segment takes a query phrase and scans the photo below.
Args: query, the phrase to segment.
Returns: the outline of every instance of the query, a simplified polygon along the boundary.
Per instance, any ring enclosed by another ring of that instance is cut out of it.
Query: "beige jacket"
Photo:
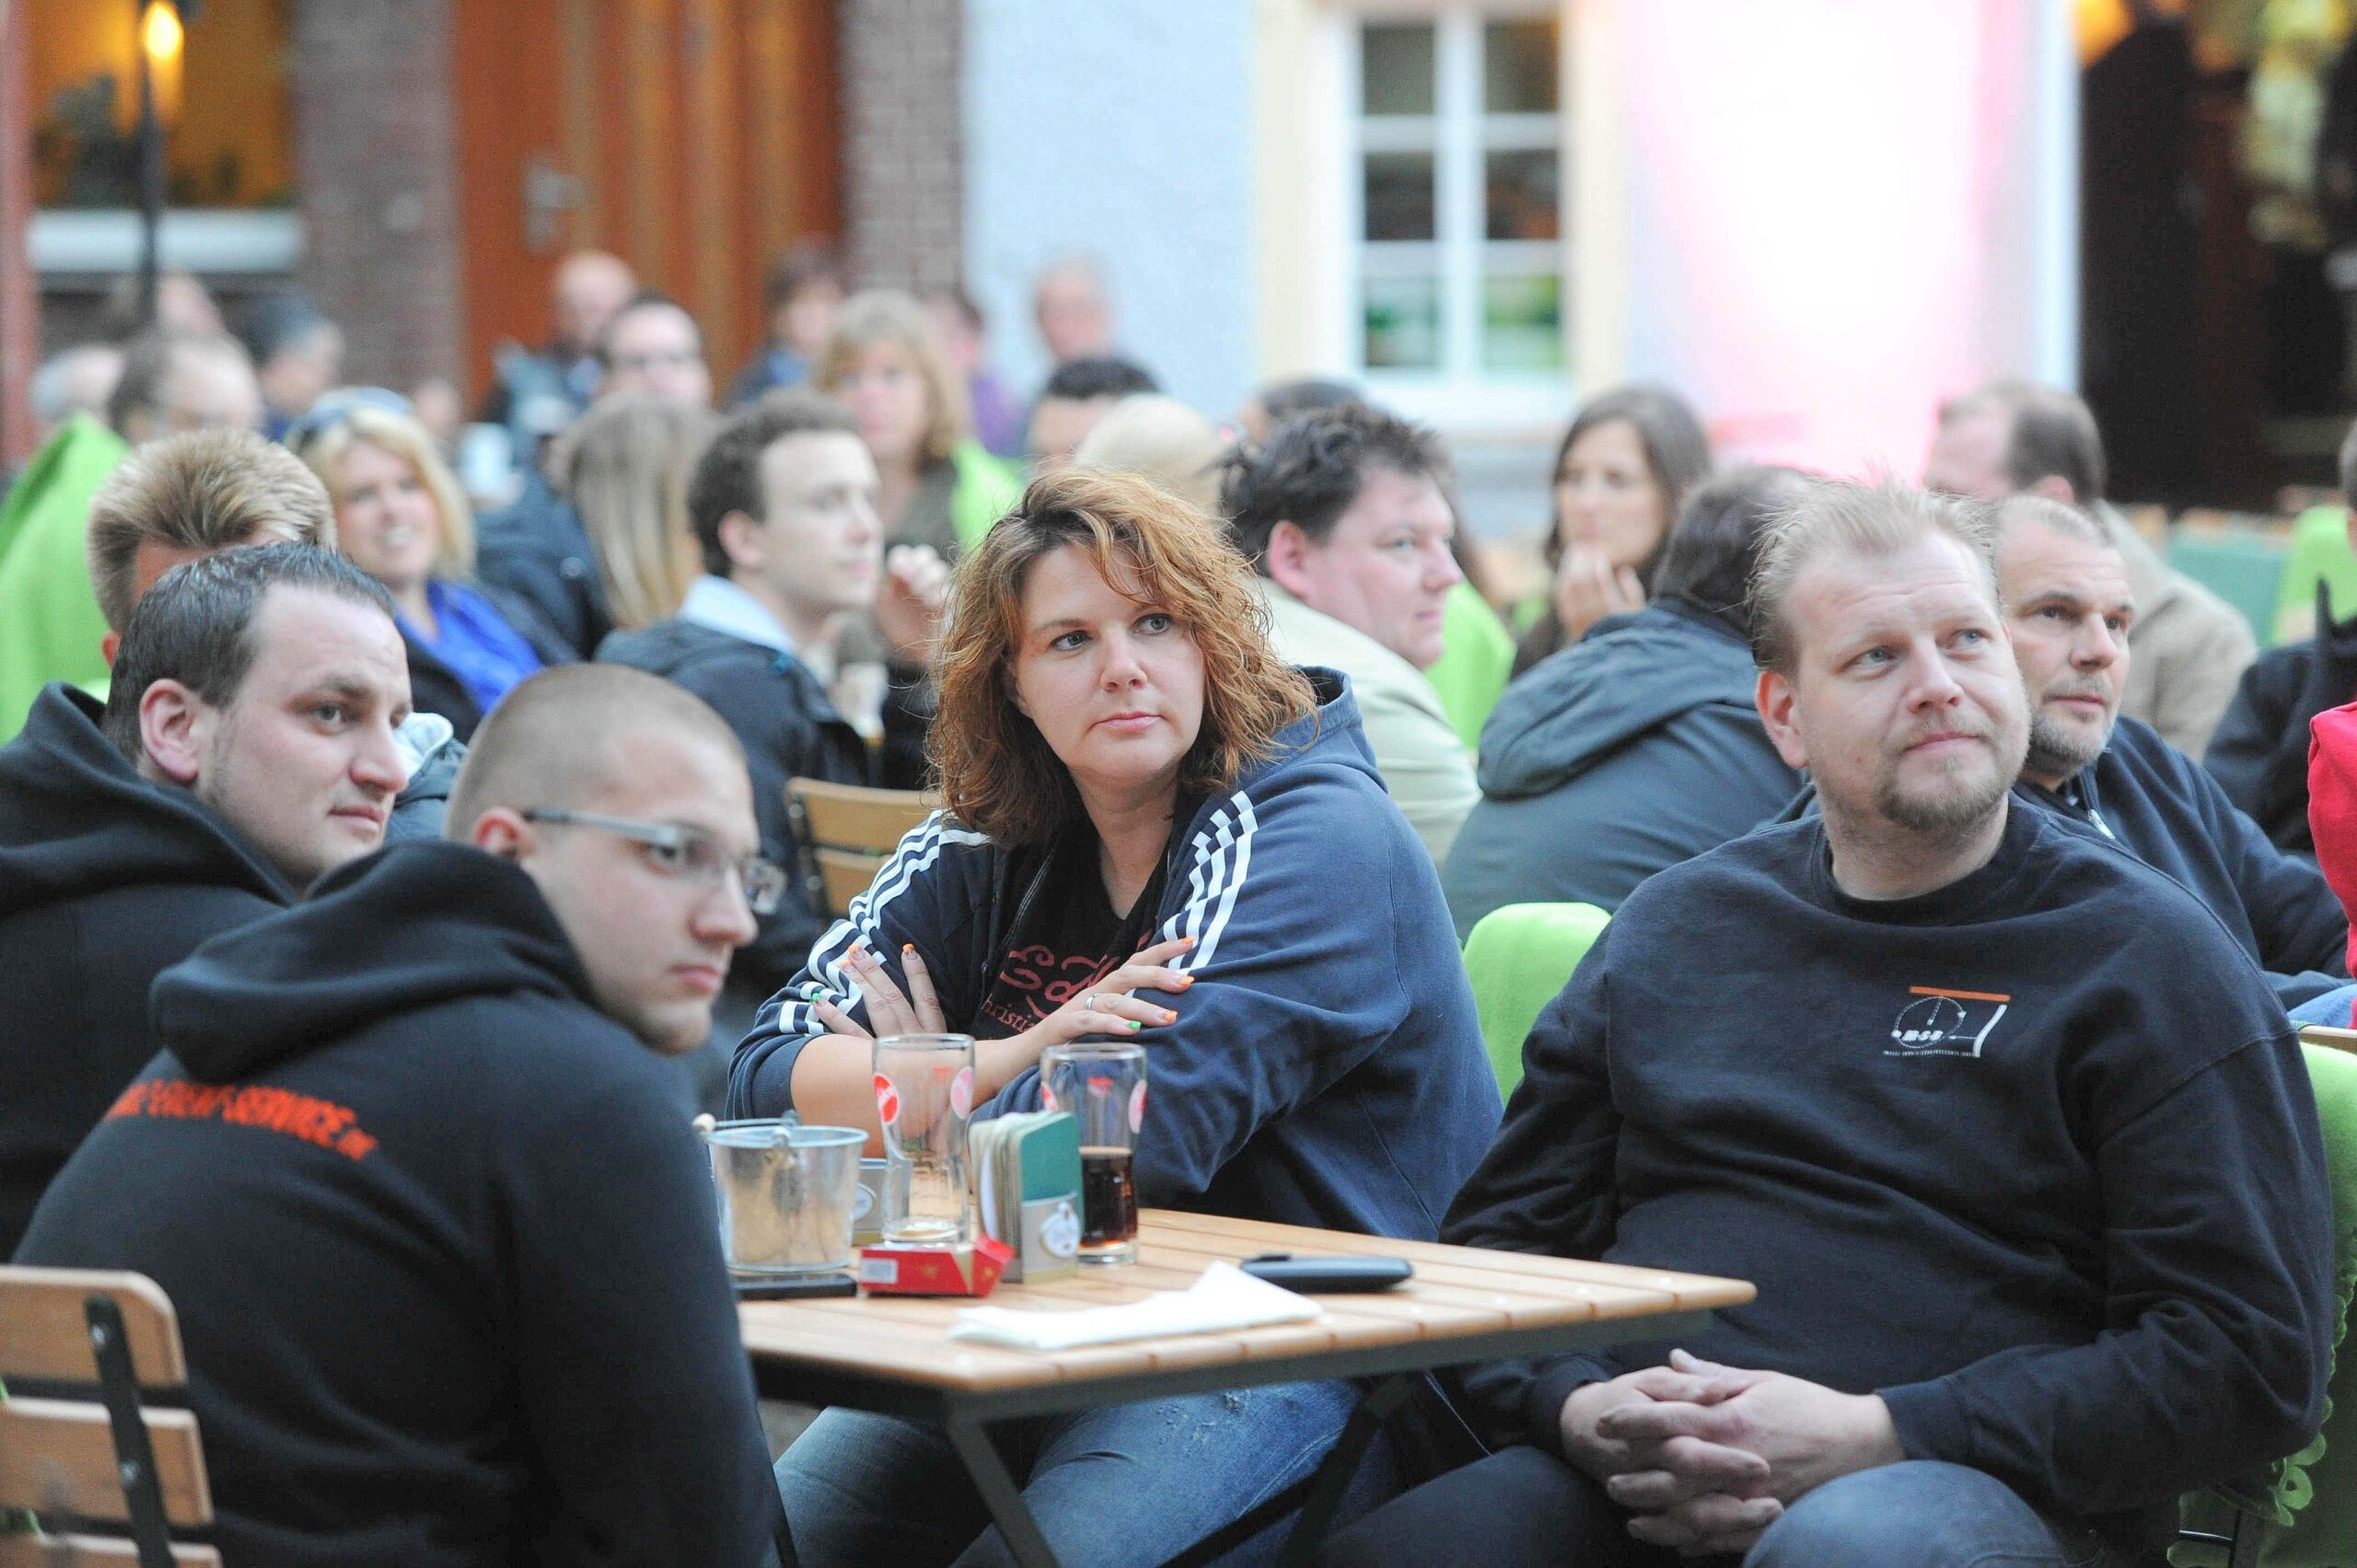
[[[2258,648],[2247,619],[2225,600],[2183,574],[2171,569],[2132,527],[2115,514],[2112,519],[2137,607],[2129,636],[2131,660],[2120,711],[2152,725],[2170,744],[2198,760],[2235,692],[2244,669],[2255,660]]]
[[[1436,866],[1443,864],[1459,828],[1480,796],[1472,761],[1443,710],[1436,691],[1423,675],[1397,653],[1345,622],[1307,607],[1265,576],[1257,580],[1271,610],[1274,649],[1290,663],[1336,668],[1349,678],[1369,745],[1387,790],[1419,835]]]

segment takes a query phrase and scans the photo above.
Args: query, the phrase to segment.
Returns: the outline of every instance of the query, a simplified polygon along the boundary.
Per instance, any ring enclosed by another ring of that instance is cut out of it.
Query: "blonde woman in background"
[[[636,630],[674,615],[702,566],[687,518],[686,499],[691,473],[718,422],[710,412],[647,394],[625,394],[598,402],[560,439],[552,467],[591,543],[610,612],[617,630]]]
[[[882,480],[878,509],[889,545],[929,545],[947,560],[972,547],[1018,499],[1021,488],[1012,470],[974,438],[966,388],[938,350],[923,310],[912,296],[895,290],[871,290],[849,299],[814,370],[814,388],[851,408]]]
[[[329,394],[287,432],[286,442],[322,481],[334,505],[339,546],[354,563],[382,583],[392,598],[408,656],[414,709],[446,717],[462,740],[508,690],[548,664],[573,661],[572,652],[525,601],[474,579],[474,522],[462,488],[441,457],[434,438],[397,393],[369,387]]]

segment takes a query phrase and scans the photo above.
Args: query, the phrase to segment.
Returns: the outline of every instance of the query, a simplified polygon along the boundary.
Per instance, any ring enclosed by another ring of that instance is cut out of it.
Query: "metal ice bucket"
[[[861,1192],[860,1173],[866,1134],[857,1129],[764,1120],[719,1122],[700,1129],[711,1156],[724,1252],[731,1272],[759,1276],[847,1270],[852,1258],[853,1221]]]

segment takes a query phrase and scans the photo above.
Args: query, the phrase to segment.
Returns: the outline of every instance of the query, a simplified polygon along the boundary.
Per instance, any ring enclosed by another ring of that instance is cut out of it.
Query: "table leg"
[[[1327,1528],[1368,1448],[1385,1422],[1413,1392],[1420,1374],[1400,1372],[1380,1380],[1365,1393],[1316,1473],[1310,1493],[1278,1559],[1278,1568],[1306,1568],[1313,1562]]]
[[[945,1413],[941,1424],[986,1504],[1016,1562],[1024,1568],[1060,1568],[1058,1560],[1041,1534],[1022,1496],[1021,1491],[983,1425],[970,1416],[953,1411]]]

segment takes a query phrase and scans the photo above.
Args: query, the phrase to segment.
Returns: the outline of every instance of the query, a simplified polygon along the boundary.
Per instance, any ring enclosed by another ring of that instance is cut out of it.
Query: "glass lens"
[[[1484,280],[1481,360],[1485,369],[1499,371],[1540,371],[1559,369],[1564,364],[1559,278],[1551,274],[1530,276],[1493,276]]]
[[[1436,279],[1427,276],[1369,276],[1364,285],[1364,363],[1370,368],[1434,369],[1439,366],[1439,296]]]
[[[1550,240],[1560,238],[1559,155],[1552,149],[1490,151],[1485,157],[1486,236],[1491,240]]]
[[[1364,238],[1371,241],[1400,240],[1430,241],[1435,234],[1435,156],[1429,152],[1367,153],[1364,159]]]
[[[1369,25],[1363,31],[1363,112],[1368,115],[1429,115],[1434,109],[1434,34],[1430,24]]]
[[[1483,29],[1483,105],[1488,113],[1552,113],[1557,108],[1558,22],[1553,19],[1490,22]]]

